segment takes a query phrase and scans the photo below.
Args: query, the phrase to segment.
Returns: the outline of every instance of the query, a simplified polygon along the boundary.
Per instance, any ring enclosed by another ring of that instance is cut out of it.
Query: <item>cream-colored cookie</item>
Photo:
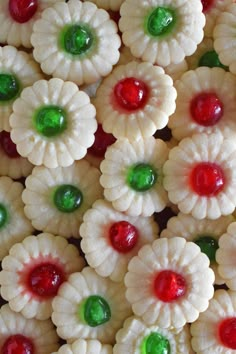
[[[97,8],[102,8],[106,10],[119,11],[121,4],[125,1],[123,0],[90,0],[91,2],[96,4],[99,7]],[[87,1],[89,0],[84,0]]]
[[[108,344],[101,344],[101,342],[97,340],[93,339],[89,340],[81,339],[77,339],[71,344],[65,344],[61,346],[57,352],[51,353],[54,354],[111,354],[113,353],[112,348],[112,346]]]
[[[206,18],[206,23],[204,27],[204,35],[209,38],[212,38],[214,29],[217,23],[217,21],[222,12],[224,12],[227,5],[231,4],[234,0],[204,0],[202,1],[203,5],[203,12]]]

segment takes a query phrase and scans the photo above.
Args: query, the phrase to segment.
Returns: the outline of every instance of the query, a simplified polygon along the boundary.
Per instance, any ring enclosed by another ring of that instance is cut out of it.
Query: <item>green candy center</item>
[[[202,253],[205,253],[208,257],[211,263],[214,262],[215,262],[215,257],[217,249],[219,248],[217,240],[210,236],[204,235],[200,235],[199,237],[194,240],[194,241],[200,248]]]
[[[176,16],[175,11],[169,8],[165,7],[156,7],[148,16],[146,20],[146,25],[147,33],[152,36],[157,37],[163,36],[169,34],[173,29],[175,25],[176,21]]]
[[[20,85],[18,80],[14,75],[8,74],[0,74],[0,101],[4,101],[3,102],[11,100],[17,96],[20,90]]]
[[[144,338],[141,344],[141,354],[170,354],[171,352],[170,344],[167,338],[156,332],[153,332],[148,336]]]
[[[221,63],[219,59],[219,57],[215,50],[211,50],[213,51],[209,51],[203,54],[200,59],[198,65],[199,67],[204,66],[212,68],[215,67],[219,67],[224,69],[227,70],[228,68]]]
[[[90,49],[93,44],[94,40],[94,37],[91,30],[88,26],[84,25],[71,25],[73,26],[66,27],[61,34],[61,38],[60,39],[61,45],[64,51],[73,55],[79,55],[84,54]]]
[[[40,134],[46,137],[52,137],[60,134],[66,129],[67,125],[66,113],[61,107],[50,105],[52,106],[45,106],[39,109],[36,113],[34,117],[34,118],[36,129]]]
[[[77,209],[79,208],[83,201],[83,196],[81,191],[76,187],[72,185],[62,185],[58,187],[54,193],[54,197],[53,199],[54,203],[58,210],[59,210],[65,213],[69,213],[73,212]]]
[[[0,204],[0,229],[4,227],[5,226],[7,222],[8,216],[7,210],[3,204]]]
[[[91,327],[96,327],[105,323],[109,321],[111,317],[111,311],[109,306],[107,302],[103,297],[96,295],[92,295],[87,298],[84,303],[82,307],[83,313],[83,317],[86,323]]]
[[[153,167],[148,164],[142,163],[132,166],[128,171],[127,178],[127,182],[130,187],[136,191],[140,191],[140,192],[149,190],[155,183],[157,179],[157,174]]]

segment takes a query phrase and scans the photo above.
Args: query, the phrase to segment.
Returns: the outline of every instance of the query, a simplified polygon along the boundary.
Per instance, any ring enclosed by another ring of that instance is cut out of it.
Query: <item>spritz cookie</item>
[[[118,29],[116,23],[110,19],[108,12],[102,9],[98,9],[96,5],[90,2],[83,2],[76,0],[71,0],[67,3],[58,0],[54,5],[43,12],[40,19],[35,22],[31,39],[32,44],[34,48],[33,53],[35,60],[40,63],[42,69],[46,74],[66,80],[74,81],[77,85],[87,84],[95,82],[100,78],[107,75],[111,72],[113,67],[119,60],[119,48],[121,43],[119,35],[117,33]]]
[[[137,256],[134,256],[129,263],[128,268],[128,272],[125,277],[125,284],[127,289],[126,296],[131,305],[135,315],[141,317],[144,322],[148,325],[156,325],[161,328],[181,328],[187,323],[192,323],[198,318],[199,314],[207,309],[210,300],[213,296],[214,292],[213,281],[214,283],[214,273],[209,267],[209,260],[207,256],[201,252],[200,248],[194,242],[187,242],[184,238],[178,237],[174,237],[170,239],[164,238],[157,239],[150,245],[146,245],[141,248]]]
[[[97,199],[102,198],[103,190],[99,182],[100,173],[96,168],[91,166],[87,161],[81,160],[66,168],[59,167],[54,169],[48,169],[42,166],[34,168],[31,175],[26,180],[26,187],[22,195],[25,206],[24,210],[26,215],[37,230],[58,234],[67,238],[72,237],[79,238],[79,227],[82,222],[85,211],[90,208]]]
[[[17,150],[21,156],[27,157],[30,162],[35,165],[44,165],[49,168],[55,168],[59,166],[66,167],[70,165],[76,160],[82,159],[86,155],[87,149],[94,143],[94,134],[97,128],[97,123],[95,117],[95,108],[90,102],[89,96],[78,88],[74,83],[55,78],[48,81],[44,80],[40,80],[36,82],[30,87],[23,90],[20,97],[14,103],[13,108],[13,112],[10,118],[11,132],[11,137],[13,141],[17,146]]]
[[[119,139],[112,145],[108,148],[105,157],[100,166],[102,174],[100,180],[101,185],[104,187],[104,195],[107,200],[112,202],[113,207],[117,210],[125,213],[131,216],[151,216],[154,212],[158,212],[164,209],[168,202],[167,194],[162,184],[163,174],[162,170],[164,162],[167,160],[169,151],[165,142],[160,139],[155,139],[154,136],[146,139],[142,139],[132,142],[126,139]]]
[[[218,15],[216,26],[215,25],[213,35],[214,39],[214,47],[219,56],[220,61],[225,65],[229,66],[229,70],[234,74],[236,74],[236,57],[235,52],[236,46],[235,37],[236,31],[235,27],[236,17],[236,3],[231,1],[230,0],[230,4]]]
[[[231,136],[232,132],[236,135],[236,122],[235,118],[236,110],[236,77],[231,73],[227,72],[221,68],[216,68],[200,67],[196,69],[186,72],[175,84],[177,92],[176,109],[174,113],[169,120],[168,126],[171,130],[174,137],[179,140],[197,133],[205,133],[210,134],[220,130],[226,136]]]
[[[197,354],[234,354],[236,349],[236,338],[235,334],[236,320],[236,293],[231,291],[221,290],[217,290],[214,295],[214,298],[210,301],[208,309],[200,315],[196,322],[191,325],[192,343],[192,347]]]
[[[56,236],[46,233],[42,233],[37,236],[29,236],[20,243],[15,244],[9,251],[9,255],[4,258],[2,262],[2,270],[0,274],[1,296],[8,301],[11,309],[16,312],[20,312],[25,318],[35,318],[41,320],[48,319],[52,313],[52,300],[56,295],[62,283],[66,281],[71,273],[81,270],[84,266],[84,261],[76,247],[72,244],[68,244],[67,240],[60,236]]]
[[[218,265],[218,271],[221,276],[224,280],[227,286],[232,290],[236,291],[236,279],[235,264],[235,260],[234,253],[236,249],[236,222],[232,222],[228,227],[224,234],[220,237],[219,242],[219,248],[216,253],[216,258]]]
[[[210,266],[213,270],[215,274],[215,284],[221,284],[225,283],[224,279],[219,275],[218,268],[218,264],[216,261],[216,252],[219,248],[218,241],[222,234],[226,232],[228,225],[234,221],[234,217],[231,215],[221,217],[215,220],[206,219],[200,220],[194,218],[190,215],[179,213],[178,215],[173,217],[168,220],[166,229],[162,230],[160,237],[172,238],[176,236],[183,237],[188,241],[195,242],[201,249],[201,251],[207,255],[210,261]]]
[[[16,146],[13,142],[10,137],[10,133],[3,130],[0,134],[0,176],[8,176],[14,179],[18,179],[22,177],[27,177],[31,172],[34,166],[25,158],[21,157],[17,151]]]
[[[122,39],[125,45],[131,48],[131,52],[134,56],[146,61],[163,66],[180,63],[187,56],[193,54],[196,49],[198,44],[203,40],[203,28],[205,24],[205,17],[202,11],[202,4],[200,0],[182,0],[178,1],[162,0],[149,0],[145,1],[125,0],[120,9],[121,18],[119,22],[119,27],[122,33]]]
[[[41,321],[34,319],[27,319],[19,313],[14,312],[10,309],[9,305],[5,304],[0,308],[0,343],[1,353],[8,354],[50,354],[54,351],[58,350],[59,346],[59,340],[54,327],[50,320]]]
[[[58,0],[28,0],[24,1],[14,0],[1,0],[0,5],[0,21],[1,25],[0,38],[0,43],[4,44],[8,44],[17,47],[23,46],[27,48],[31,48],[32,46],[30,40],[31,35],[34,22],[39,18],[41,14],[44,9],[53,5]]]
[[[212,219],[216,219],[223,215],[228,215],[233,213],[236,205],[236,186],[235,182],[236,176],[236,146],[235,139],[226,139],[219,133],[208,135],[203,133],[201,134],[195,134],[190,138],[186,138],[181,141],[178,146],[173,148],[170,152],[169,157],[163,168],[163,185],[168,192],[168,196],[171,202],[177,205],[180,211],[185,214],[190,214],[197,219],[202,219],[207,218]]]
[[[7,46],[3,47],[0,47],[0,118],[0,131],[4,130],[10,132],[9,118],[12,111],[12,107],[15,100],[20,94],[22,90],[26,87],[32,85],[36,81],[42,78],[42,75],[39,68],[38,64],[34,61],[30,55],[22,51],[18,51],[17,49],[12,46]]]
[[[97,113],[96,117],[98,122],[102,124],[104,131],[111,133],[117,138],[126,137],[131,141],[152,136],[157,129],[162,129],[167,125],[169,116],[174,113],[175,107],[176,91],[173,85],[173,81],[170,76],[166,75],[161,67],[154,66],[149,63],[130,62],[126,65],[122,65],[115,68],[109,76],[103,80],[102,84],[98,88],[96,96],[93,102],[96,108]]]
[[[85,214],[83,218],[83,222],[80,228],[80,234],[82,238],[81,245],[82,250],[89,265],[100,275],[105,277],[109,276],[114,281],[123,281],[124,276],[127,271],[128,263],[131,258],[138,253],[139,249],[145,244],[150,243],[158,237],[159,228],[153,217],[131,217],[115,210],[110,203],[104,200],[97,200],[89,210]]]
[[[23,186],[20,182],[15,182],[10,178],[3,175],[0,179],[0,261],[7,255],[10,249],[16,242],[20,242],[27,236],[31,234],[34,230],[30,222],[27,218],[24,213],[24,205],[22,201],[21,195],[23,190]]]
[[[161,354],[194,354],[191,348],[190,339],[189,326],[185,326],[177,330],[175,329],[165,329],[161,328],[156,325],[147,326],[140,318],[134,316],[125,320],[123,327],[116,333],[116,343],[113,350],[113,354],[125,354],[123,353],[142,354],[154,353]]]
[[[201,0],[201,1],[203,5],[203,12],[206,18],[206,23],[204,27],[204,33],[205,37],[209,37],[212,38],[214,29],[217,23],[218,18],[225,9],[227,5],[231,4],[234,1],[230,0]]]
[[[53,310],[52,319],[57,328],[57,332],[60,337],[67,340],[70,343],[79,338],[88,339],[96,339],[100,341],[104,344],[113,344],[117,330],[121,328],[124,320],[130,316],[132,312],[130,306],[125,298],[125,288],[123,283],[113,283],[110,279],[100,277],[91,267],[86,267],[80,272],[72,274],[67,281],[60,288],[58,294],[53,301]]]
[[[98,6],[98,8],[102,8],[106,10],[117,11],[119,11],[121,4],[125,1],[123,0],[89,0],[90,1]],[[88,0],[84,0],[87,1],[89,1]]]
[[[61,346],[57,352],[51,353],[54,354],[111,354],[113,353],[112,348],[112,346],[108,344],[101,344],[101,342],[97,340],[93,340],[77,339],[71,344],[65,344]]]

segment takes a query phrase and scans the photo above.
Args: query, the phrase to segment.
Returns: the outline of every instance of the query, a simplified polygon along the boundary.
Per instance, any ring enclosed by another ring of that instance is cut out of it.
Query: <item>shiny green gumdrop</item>
[[[68,185],[67,184],[59,186],[56,190],[55,189],[53,201],[58,210],[63,211],[61,212],[69,213],[73,212],[80,207],[83,201],[83,196],[81,191],[76,187],[72,185]]]
[[[222,68],[226,70],[228,70],[228,68],[221,63],[219,59],[219,57],[215,50],[211,50],[213,51],[209,51],[203,54],[200,59],[198,65],[199,67],[204,66],[212,68],[214,67],[218,67]]]
[[[0,204],[0,229],[5,226],[6,222],[7,222],[8,216],[7,210],[3,204]]]
[[[167,338],[156,332],[154,332],[144,338],[141,344],[141,354],[171,354],[171,351],[170,344]]]
[[[50,106],[45,106],[39,109],[35,114],[34,118],[36,130],[42,135],[46,137],[52,137],[60,134],[66,129],[67,125],[66,113],[62,108],[57,106],[49,105]]]
[[[150,189],[155,183],[157,179],[157,174],[156,172],[151,165],[143,163],[142,163],[132,166],[129,170],[127,176],[127,182],[130,187],[136,191],[146,191]]]
[[[0,101],[4,101],[2,102],[8,101],[16,97],[18,94],[20,90],[20,85],[18,80],[14,75],[10,74],[2,74],[4,73],[0,74]]]
[[[103,297],[96,295],[92,295],[87,298],[83,306],[83,310],[84,310],[83,316],[85,321],[89,326],[94,327],[101,325],[109,321],[111,317],[111,311],[109,306],[107,302]]]
[[[175,11],[169,8],[163,7],[156,7],[152,12],[147,18],[146,25],[147,31],[149,35],[156,37],[165,35],[170,33],[174,27],[174,26],[176,22],[176,16]]]
[[[196,239],[194,241],[200,248],[202,253],[205,253],[208,257],[210,261],[211,262],[215,262],[215,258],[216,252],[219,247],[218,242],[217,240],[210,236],[207,236],[204,235],[200,236]]]
[[[94,41],[94,37],[89,27],[84,25],[73,25],[68,27],[62,32],[61,37],[61,41],[63,49],[67,52],[73,55],[80,55],[86,53],[91,47]]]

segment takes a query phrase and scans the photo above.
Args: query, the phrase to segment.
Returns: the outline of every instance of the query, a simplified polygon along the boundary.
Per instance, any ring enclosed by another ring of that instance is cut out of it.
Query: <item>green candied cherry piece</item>
[[[0,73],[0,102],[4,102],[9,101],[16,97],[19,93],[20,89],[20,85],[18,80],[14,75],[10,74]]]
[[[147,16],[146,21],[146,30],[149,35],[156,37],[160,37],[168,34],[172,31],[175,26],[176,22],[176,13],[173,9],[165,7],[157,7]]]
[[[109,321],[111,317],[111,312],[110,307],[106,300],[102,297],[98,295],[90,295],[84,302],[82,306],[82,316],[85,322],[91,327],[96,327],[105,323]]]
[[[133,166],[128,170],[127,179],[127,183],[130,187],[136,191],[146,191],[150,189],[155,183],[157,179],[157,174],[155,170],[151,165],[143,163],[140,163]]]
[[[200,247],[202,253],[205,253],[208,257],[211,263],[214,262],[215,262],[215,257],[217,249],[219,248],[218,241],[214,238],[210,236],[205,235],[201,235],[193,241]]]
[[[8,213],[6,207],[4,205],[0,203],[0,229],[4,227],[6,225],[8,218]]]
[[[80,207],[83,201],[83,195],[81,191],[76,187],[72,185],[67,184],[59,186],[55,191],[53,197],[53,201],[58,210],[63,211],[61,212],[69,213],[73,212]]]
[[[44,106],[38,109],[35,114],[34,117],[35,126],[37,131],[42,135],[46,137],[51,137],[59,135],[66,129],[67,125],[66,113],[61,107],[52,105],[48,105],[50,106]]]
[[[171,351],[170,344],[167,338],[164,337],[164,336],[157,332],[154,332],[144,338],[141,344],[141,354],[171,354]]]
[[[81,55],[86,53],[92,46],[94,42],[94,36],[89,26],[80,24],[76,24],[71,26],[67,26],[62,32],[60,36],[60,41],[62,49],[66,52],[73,55]]]
[[[204,66],[212,68],[214,67],[218,67],[222,68],[226,70],[228,70],[228,67],[223,65],[220,61],[219,58],[219,57],[215,50],[210,50],[212,51],[208,51],[202,55],[199,61],[198,65],[199,67]]]

